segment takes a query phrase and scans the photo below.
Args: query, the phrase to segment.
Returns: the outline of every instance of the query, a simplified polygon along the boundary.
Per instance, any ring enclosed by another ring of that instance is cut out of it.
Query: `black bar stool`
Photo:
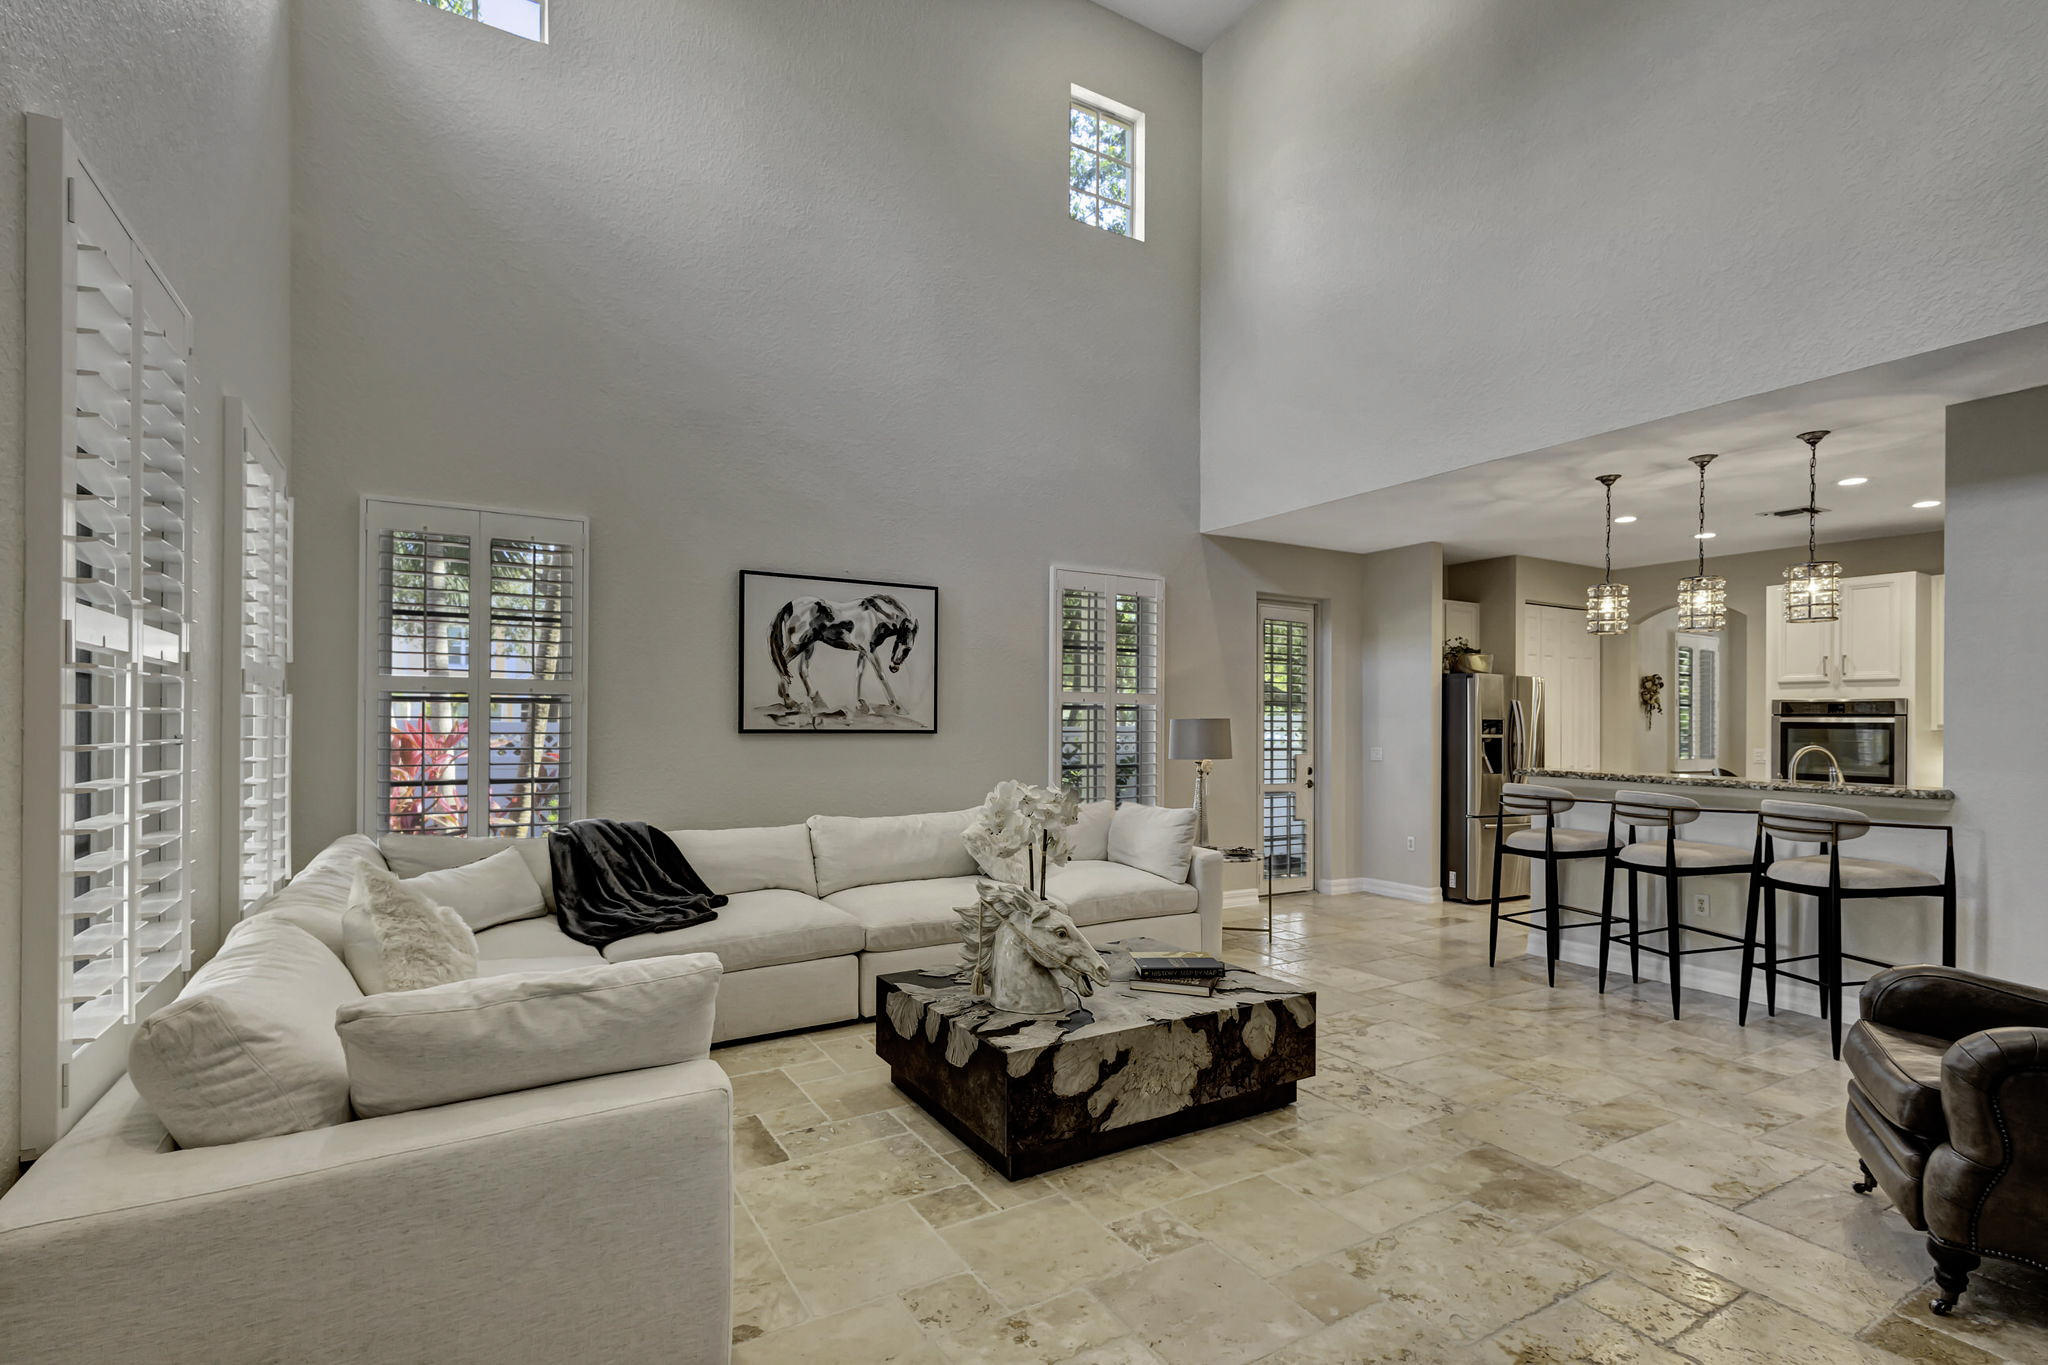
[[[1495,963],[1500,923],[1504,921],[1546,931],[1548,983],[1554,987],[1562,930],[1600,925],[1604,941],[1608,927],[1608,905],[1599,912],[1560,905],[1558,863],[1566,860],[1609,856],[1612,851],[1613,821],[1604,832],[1558,827],[1556,818],[1579,802],[1577,797],[1564,789],[1537,784],[1505,783],[1494,819],[1493,889],[1489,933],[1489,965]],[[1546,904],[1541,910],[1502,913],[1500,890],[1503,858],[1508,852],[1543,863]],[[1506,821],[1510,817],[1543,817],[1546,823],[1504,834]],[[1576,923],[1560,923],[1560,910],[1591,917]],[[1544,918],[1540,926],[1532,921],[1539,913]]]
[[[1842,981],[1842,965],[1847,960],[1882,969],[1895,965],[1845,951],[1842,944],[1842,904],[1844,900],[1923,896],[1940,898],[1942,909],[1942,966],[1955,966],[1957,927],[1957,890],[1953,829],[1947,826],[1878,821],[1847,807],[1767,799],[1761,803],[1757,857],[1745,937],[1738,1021],[1746,1024],[1757,939],[1760,887],[1762,895],[1767,1010],[1775,1015],[1776,979],[1780,974],[1817,986],[1823,1016],[1830,1020],[1833,1056],[1841,1057],[1842,990],[1865,983]],[[1843,857],[1840,844],[1866,835],[1873,828],[1942,831],[1945,839],[1944,871],[1939,879],[1921,868],[1879,860]],[[1780,959],[1777,953],[1777,893],[1781,890],[1818,899],[1818,952]],[[1775,843],[1781,838],[1793,844],[1818,844],[1819,855],[1778,858]],[[1815,961],[1816,977],[1783,970],[1784,963]]]
[[[1706,808],[1683,795],[1622,788],[1612,798],[1613,820],[1628,827],[1628,841],[1609,854],[1603,909],[1611,912],[1614,872],[1624,871],[1628,879],[1628,933],[1603,935],[1600,954],[1600,991],[1605,991],[1611,943],[1627,942],[1632,979],[1639,982],[1639,950],[1667,958],[1673,1017],[1680,1018],[1682,963],[1685,955],[1736,950],[1745,946],[1745,937],[1682,923],[1681,882],[1686,877],[1742,874],[1752,876],[1749,894],[1753,905],[1756,894],[1757,855],[1752,848],[1677,838],[1680,827],[1696,821]],[[1646,874],[1663,880],[1667,908],[1665,926],[1644,931],[1639,925],[1639,879]],[[1686,933],[1722,940],[1712,945],[1688,948],[1683,943]],[[1643,938],[1658,934],[1667,935],[1664,948],[1643,946]],[[1638,840],[1640,829],[1663,829],[1662,839]]]

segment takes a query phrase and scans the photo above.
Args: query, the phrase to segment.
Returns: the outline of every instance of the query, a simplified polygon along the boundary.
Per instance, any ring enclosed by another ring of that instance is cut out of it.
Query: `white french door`
[[[1584,613],[1580,609],[1524,603],[1520,674],[1545,680],[1546,746],[1540,766],[1559,769],[1594,770],[1600,768],[1601,678],[1600,640],[1586,631]]]
[[[1312,606],[1262,601],[1258,608],[1261,713],[1258,761],[1260,765],[1262,873],[1269,874],[1275,894],[1308,890],[1312,887],[1315,771],[1314,610]]]

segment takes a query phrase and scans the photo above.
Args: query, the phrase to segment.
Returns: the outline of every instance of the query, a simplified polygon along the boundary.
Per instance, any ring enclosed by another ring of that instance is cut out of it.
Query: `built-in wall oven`
[[[1853,784],[1907,786],[1909,725],[1907,702],[1901,699],[1781,700],[1773,704],[1774,775],[1780,779],[1828,780],[1827,762],[1818,754],[1808,755],[1796,775],[1791,772],[1792,759],[1804,748],[1817,744],[1833,756],[1844,781]]]

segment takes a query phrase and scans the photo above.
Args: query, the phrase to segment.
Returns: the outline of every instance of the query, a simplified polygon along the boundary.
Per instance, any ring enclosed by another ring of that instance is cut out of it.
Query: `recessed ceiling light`
[[[1716,538],[1717,533],[1712,531],[1703,531],[1695,534],[1694,538],[1697,540],[1706,540]]]
[[[1912,504],[1913,509],[1929,509],[1941,506],[1941,500],[1934,500],[1930,499],[1918,501]]]
[[[1622,515],[1614,518],[1615,524],[1630,524],[1637,521],[1637,517],[1632,515]]]
[[[1838,480],[1838,487],[1851,487],[1860,486],[1869,482],[1868,477],[1856,476]]]

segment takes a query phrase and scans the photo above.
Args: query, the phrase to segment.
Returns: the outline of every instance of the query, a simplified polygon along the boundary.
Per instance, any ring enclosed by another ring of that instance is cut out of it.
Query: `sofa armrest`
[[[1213,956],[1220,956],[1223,950],[1222,940],[1225,860],[1220,850],[1198,846],[1194,851],[1188,879],[1197,892],[1203,951]]]
[[[183,1151],[151,1146],[134,1118],[117,1138],[58,1144],[0,1203],[0,1320],[8,1324],[8,1353],[24,1359],[395,1360],[625,1359],[644,1352],[679,1361],[725,1361],[729,1342],[731,1090],[718,1065],[700,1060],[599,1077],[233,1145]],[[107,1099],[138,1109],[124,1080]]]
[[[2043,1164],[2048,1166],[2048,1027],[2000,1027],[1974,1033],[1956,1042],[1945,1054],[1942,1065],[1942,1099],[1952,1144],[1960,1154],[1980,1165],[1996,1169],[2015,1159],[2018,1149],[2031,1143]]]
[[[1871,977],[1860,991],[1861,1016],[1881,1025],[1952,1041],[1986,1030],[2016,1026],[2048,1028],[2048,990],[1941,966],[1917,965],[1886,969]]]

